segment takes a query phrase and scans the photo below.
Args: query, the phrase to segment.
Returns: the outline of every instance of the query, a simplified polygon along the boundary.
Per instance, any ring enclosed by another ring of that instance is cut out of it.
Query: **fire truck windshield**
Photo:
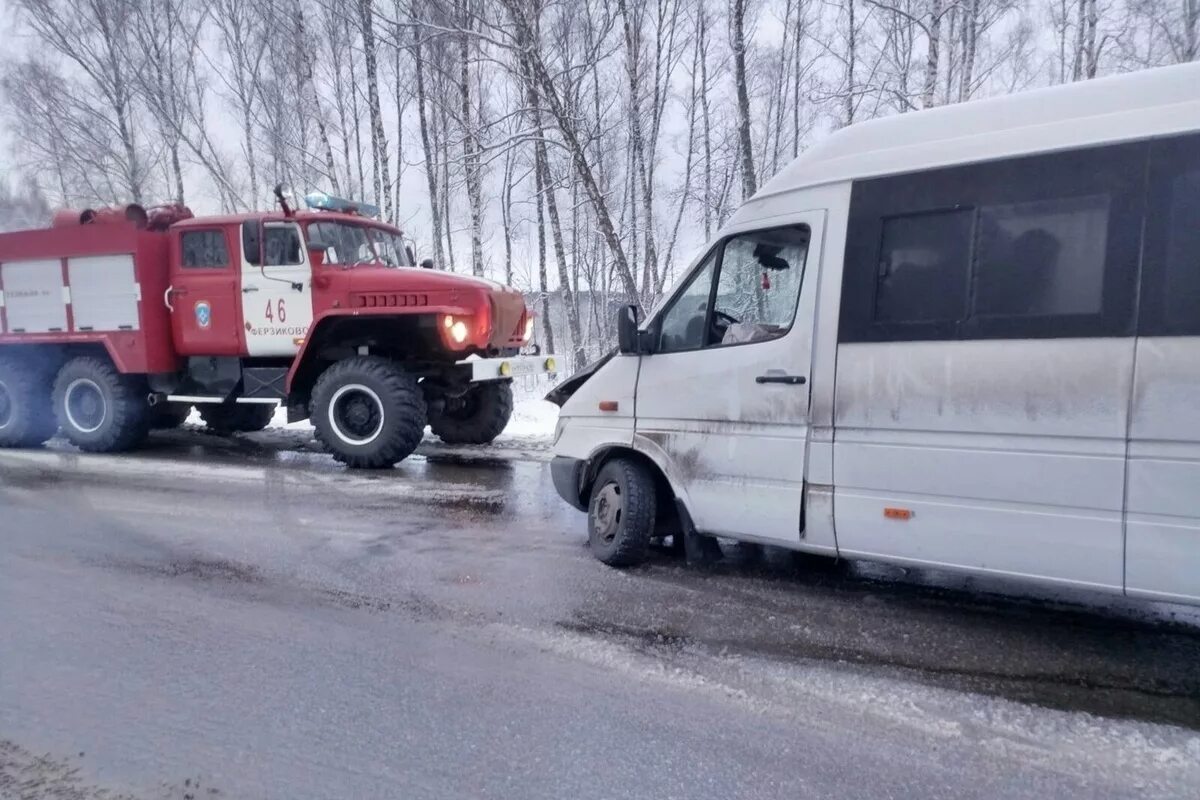
[[[325,263],[346,266],[365,264],[382,264],[393,267],[410,266],[406,251],[400,236],[382,228],[341,222],[321,221],[308,224],[307,234],[310,242],[320,242],[326,245]]]

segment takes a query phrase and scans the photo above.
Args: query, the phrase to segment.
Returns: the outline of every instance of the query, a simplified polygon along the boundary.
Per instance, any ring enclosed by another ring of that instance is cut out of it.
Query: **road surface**
[[[309,448],[303,433],[265,433],[228,441],[183,430],[156,436],[147,450],[129,457],[80,456],[64,445],[0,455],[0,798],[713,798],[1195,798],[1200,793],[1200,616],[1195,609],[1130,603],[1094,594],[1029,593],[1024,587],[860,564],[798,563],[776,551],[756,563],[732,549],[728,563],[701,570],[663,553],[643,568],[620,572],[601,565],[587,551],[582,517],[555,497],[539,447],[449,448],[432,444],[388,474],[349,473]]]

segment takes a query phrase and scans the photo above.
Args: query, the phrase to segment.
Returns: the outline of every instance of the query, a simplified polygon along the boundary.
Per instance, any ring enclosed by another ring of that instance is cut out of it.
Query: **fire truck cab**
[[[447,443],[487,443],[500,434],[512,413],[512,376],[555,372],[554,356],[519,354],[532,334],[532,318],[519,292],[485,280],[418,267],[399,229],[374,219],[371,207],[315,193],[307,197],[308,211],[293,211],[280,195],[280,211],[196,218],[184,206],[58,212],[48,229],[0,234],[0,447],[41,445],[59,430],[80,449],[105,452],[134,448],[151,428],[181,424],[194,406],[209,427],[220,434],[264,429],[282,403],[291,422],[311,417],[317,437],[338,460],[355,467],[390,467],[413,452],[428,426]]]

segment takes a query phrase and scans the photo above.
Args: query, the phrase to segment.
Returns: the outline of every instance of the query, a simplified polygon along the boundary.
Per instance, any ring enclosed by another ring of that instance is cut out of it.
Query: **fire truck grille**
[[[379,308],[418,307],[428,305],[428,296],[424,294],[377,293],[358,293],[352,295],[351,299],[353,308]]]

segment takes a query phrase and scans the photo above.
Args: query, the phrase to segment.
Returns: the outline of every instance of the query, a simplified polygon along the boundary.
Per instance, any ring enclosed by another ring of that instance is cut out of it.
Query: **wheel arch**
[[[668,477],[666,470],[649,454],[629,445],[617,444],[608,444],[597,448],[587,459],[580,481],[580,499],[582,506],[586,508],[597,476],[606,463],[618,458],[625,458],[640,464],[645,468],[654,480],[657,495],[665,501],[659,505],[665,510],[674,508],[677,503],[687,504],[685,495],[678,491]]]

